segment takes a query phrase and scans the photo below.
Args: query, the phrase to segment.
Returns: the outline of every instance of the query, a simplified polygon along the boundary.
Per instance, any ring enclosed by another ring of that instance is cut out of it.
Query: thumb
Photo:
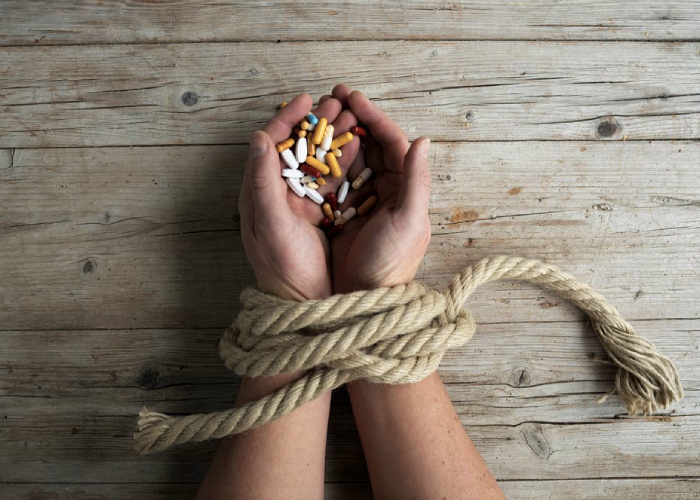
[[[398,194],[397,210],[401,217],[407,221],[415,221],[428,215],[430,199],[431,180],[428,156],[430,145],[430,138],[420,137],[413,142],[404,159],[402,184]]]
[[[286,210],[280,210],[281,204],[286,204],[286,187],[281,175],[280,159],[274,143],[268,134],[262,131],[255,131],[251,137],[246,172],[253,202],[256,224],[267,224],[279,219],[281,213]]]

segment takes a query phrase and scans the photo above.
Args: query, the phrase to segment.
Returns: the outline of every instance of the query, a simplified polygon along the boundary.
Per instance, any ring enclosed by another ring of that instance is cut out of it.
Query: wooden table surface
[[[186,445],[162,454],[142,457],[133,452],[131,433],[140,407],[181,414],[229,408],[238,384],[217,357],[216,341],[238,311],[237,295],[254,281],[240,242],[237,196],[249,134],[270,118],[277,104],[304,90],[318,98],[341,81],[361,90],[383,107],[413,138],[425,134],[433,139],[432,243],[418,277],[431,285],[443,285],[466,264],[493,253],[517,254],[552,262],[593,285],[679,366],[687,397],[661,416],[629,418],[618,397],[596,404],[612,383],[614,370],[593,360],[603,352],[578,311],[554,297],[523,284],[499,283],[481,288],[467,304],[480,326],[471,343],[446,355],[440,370],[464,425],[508,495],[512,499],[698,499],[700,489],[700,1],[552,0],[275,2],[121,1],[2,1],[0,11],[0,497],[10,499],[191,499],[218,444]],[[368,475],[345,391],[334,393],[327,457],[327,499],[371,498]]]

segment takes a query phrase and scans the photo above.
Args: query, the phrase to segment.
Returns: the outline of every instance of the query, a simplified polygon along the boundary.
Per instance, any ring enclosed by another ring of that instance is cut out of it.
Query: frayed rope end
[[[145,455],[149,453],[158,436],[163,432],[162,427],[168,428],[168,424],[166,422],[170,417],[162,413],[154,412],[148,410],[145,406],[139,413],[136,429],[133,435],[134,439],[134,447],[141,455]]]

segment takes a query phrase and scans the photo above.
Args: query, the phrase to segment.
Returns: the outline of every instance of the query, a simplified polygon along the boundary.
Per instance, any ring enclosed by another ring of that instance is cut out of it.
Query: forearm
[[[201,486],[197,496],[199,500],[240,499],[305,499],[323,498],[325,447],[331,392],[306,404],[293,412],[271,423],[224,440]],[[257,399],[300,377],[301,373],[252,379],[247,377],[242,381],[237,401],[238,405]]]
[[[464,430],[438,375],[434,373],[419,383],[402,385],[382,385],[359,381],[348,385],[353,410],[365,453],[375,498],[430,498],[501,499],[505,498],[483,460]]]

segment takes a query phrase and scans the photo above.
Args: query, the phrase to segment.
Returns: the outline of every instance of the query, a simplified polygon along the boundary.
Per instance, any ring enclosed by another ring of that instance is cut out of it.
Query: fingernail
[[[426,138],[421,143],[419,152],[423,158],[427,159],[430,147],[430,139]]]
[[[268,142],[265,137],[262,133],[254,133],[251,138],[250,145],[250,155],[253,157],[261,157],[267,152]]]

